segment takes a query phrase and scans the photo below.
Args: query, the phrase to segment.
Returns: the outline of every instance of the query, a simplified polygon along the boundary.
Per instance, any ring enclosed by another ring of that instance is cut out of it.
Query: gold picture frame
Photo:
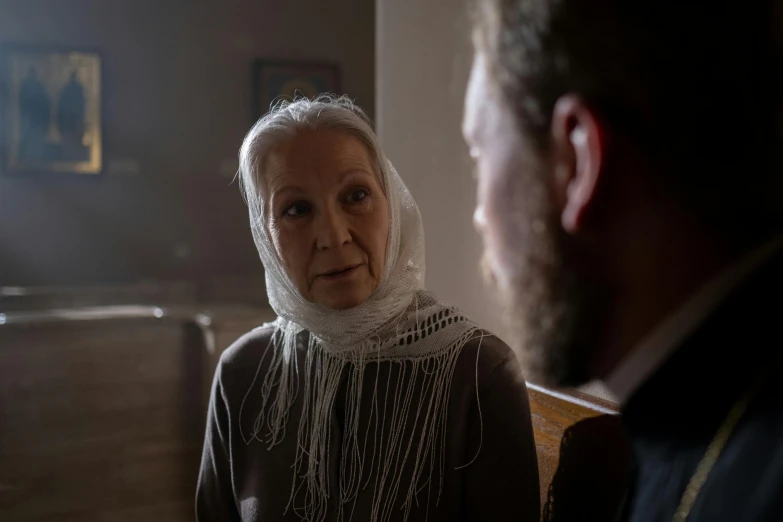
[[[102,108],[102,64],[100,54],[91,51],[11,47],[3,51],[6,82],[4,106],[4,162],[6,171],[22,173],[43,172],[88,174],[99,174],[103,167]]]

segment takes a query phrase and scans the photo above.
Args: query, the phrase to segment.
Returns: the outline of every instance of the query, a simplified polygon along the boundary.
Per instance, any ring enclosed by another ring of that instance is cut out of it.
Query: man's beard
[[[519,241],[506,241],[506,258],[511,266],[504,278],[492,273],[486,255],[482,260],[483,273],[489,284],[497,289],[503,309],[504,323],[509,331],[511,343],[531,381],[550,386],[578,386],[591,380],[590,364],[600,345],[600,339],[608,307],[605,288],[593,277],[588,275],[585,258],[559,226],[559,218],[548,203],[522,201],[526,216],[516,216],[528,220],[525,229],[535,228],[535,233],[525,232]]]

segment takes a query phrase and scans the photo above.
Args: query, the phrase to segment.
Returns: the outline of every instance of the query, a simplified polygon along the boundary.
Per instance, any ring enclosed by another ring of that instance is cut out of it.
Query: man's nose
[[[479,233],[483,233],[486,226],[486,219],[485,215],[484,206],[478,203],[473,214],[473,223],[475,228]]]

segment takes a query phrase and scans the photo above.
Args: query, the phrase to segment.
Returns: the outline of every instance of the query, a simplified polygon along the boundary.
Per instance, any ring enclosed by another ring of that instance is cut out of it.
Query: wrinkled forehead
[[[308,130],[296,132],[279,140],[270,147],[259,166],[258,177],[266,199],[280,186],[292,183],[300,185],[316,182],[324,183],[329,180],[339,179],[341,175],[347,172],[363,172],[375,176],[382,188],[386,191],[384,176],[375,153],[358,137],[348,132],[328,129],[314,131]]]

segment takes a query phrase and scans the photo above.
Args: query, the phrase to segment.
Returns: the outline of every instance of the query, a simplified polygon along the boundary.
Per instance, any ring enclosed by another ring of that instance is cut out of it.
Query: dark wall
[[[342,69],[342,88],[371,114],[374,110],[374,2],[370,0],[310,0],[278,2],[271,0],[0,0],[0,44],[33,44],[98,48],[103,57],[104,135],[104,173],[99,176],[60,175],[44,177],[0,174],[0,285],[62,285],[130,282],[145,279],[199,279],[260,273],[261,269],[248,227],[246,209],[232,178],[240,142],[252,123],[251,64],[257,58],[335,61]]]

